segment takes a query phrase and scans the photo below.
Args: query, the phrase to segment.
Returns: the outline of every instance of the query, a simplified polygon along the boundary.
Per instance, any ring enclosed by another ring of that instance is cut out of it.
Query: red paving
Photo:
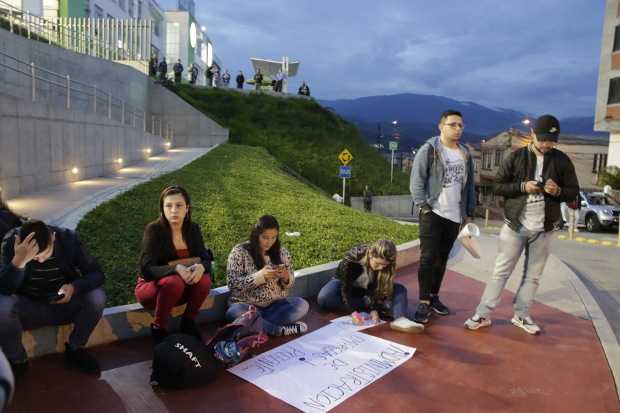
[[[532,314],[543,327],[541,336],[531,336],[510,324],[512,294],[506,292],[490,329],[473,332],[464,330],[463,322],[477,306],[484,284],[449,271],[442,287],[442,299],[456,313],[446,317],[435,317],[424,334],[410,335],[392,331],[386,325],[365,331],[376,336],[418,348],[414,357],[403,365],[334,408],[333,412],[528,412],[620,412],[620,407],[613,379],[601,346],[591,322],[538,303],[533,306]],[[20,380],[13,405],[8,411],[12,413],[51,412],[293,412],[299,411],[224,370],[214,383],[204,388],[166,392],[154,392],[148,384],[150,341],[144,338],[94,348],[93,352],[100,360],[104,371],[100,378],[91,378],[63,369],[60,355],[47,356],[33,361],[30,371]],[[411,267],[402,271],[398,281],[408,286],[411,307],[417,300],[416,268]],[[310,328],[319,328],[336,314],[321,314],[313,307],[308,320]],[[264,351],[293,338],[281,338],[270,341]]]

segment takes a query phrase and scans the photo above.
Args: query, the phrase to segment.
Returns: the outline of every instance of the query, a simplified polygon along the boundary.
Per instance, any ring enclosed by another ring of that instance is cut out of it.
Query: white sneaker
[[[533,320],[530,316],[522,318],[515,315],[511,320],[512,324],[522,329],[528,333],[534,335],[538,334],[542,330]]]
[[[308,327],[307,324],[301,321],[297,321],[297,322],[281,326],[281,335],[283,336],[287,336],[299,334],[302,334],[308,331]]]
[[[390,328],[397,331],[408,333],[419,333],[424,331],[424,325],[411,320],[403,316],[401,316],[390,323]]]
[[[483,317],[478,314],[473,314],[475,315],[468,319],[464,322],[464,327],[470,330],[476,330],[483,327],[487,327],[491,325],[491,319],[487,317]]]

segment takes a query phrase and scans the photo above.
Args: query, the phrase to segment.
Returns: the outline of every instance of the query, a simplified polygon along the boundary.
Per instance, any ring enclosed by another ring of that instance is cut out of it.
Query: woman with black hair
[[[199,225],[191,221],[191,206],[189,194],[184,188],[174,186],[163,189],[159,199],[160,217],[147,225],[144,231],[140,264],[141,275],[139,276],[135,292],[136,299],[146,308],[154,310],[154,320],[151,326],[151,334],[156,344],[167,336],[167,326],[173,307],[187,303],[181,322],[181,332],[201,338],[200,330],[194,321],[211,288],[210,274],[212,257],[211,252],[205,248]]]
[[[252,231],[249,240],[234,247],[229,255],[227,265],[227,281],[231,293],[230,306],[226,313],[226,319],[230,322],[246,312],[250,305],[254,305],[260,313],[264,321],[265,332],[273,336],[291,335],[307,332],[307,325],[299,320],[307,314],[309,307],[308,302],[300,297],[287,297],[294,284],[294,275],[289,252],[280,244],[279,235],[279,225],[275,217],[267,214],[259,218]]]
[[[382,319],[392,321],[389,326],[395,330],[411,333],[423,332],[424,326],[408,319],[408,304],[406,287],[401,284],[395,283],[397,248],[391,240],[379,240],[371,244],[365,244],[354,246],[347,252],[337,268],[335,278],[328,282],[320,291],[317,298],[317,302],[321,308],[328,311],[369,312],[370,317],[375,323]]]

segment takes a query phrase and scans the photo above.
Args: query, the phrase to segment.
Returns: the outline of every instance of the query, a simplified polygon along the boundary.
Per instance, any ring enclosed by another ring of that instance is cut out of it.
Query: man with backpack
[[[415,205],[419,212],[419,226],[421,255],[418,273],[420,303],[414,316],[416,322],[427,323],[433,311],[439,315],[448,315],[451,311],[439,300],[439,292],[444,275],[449,254],[458,235],[461,226],[473,218],[475,207],[474,167],[472,158],[467,147],[459,142],[463,133],[464,126],[462,113],[449,109],[441,115],[438,127],[441,135],[432,138],[422,145],[414,160],[410,181],[410,189]]]

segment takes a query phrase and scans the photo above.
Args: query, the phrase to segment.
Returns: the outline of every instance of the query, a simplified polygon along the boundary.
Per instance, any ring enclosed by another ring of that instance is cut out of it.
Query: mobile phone
[[[57,293],[57,294],[50,296],[49,301],[52,302],[56,302],[63,299],[65,296],[65,294],[60,292]]]
[[[542,189],[543,187],[544,189],[545,183],[542,181],[537,181],[536,184],[536,186]]]

